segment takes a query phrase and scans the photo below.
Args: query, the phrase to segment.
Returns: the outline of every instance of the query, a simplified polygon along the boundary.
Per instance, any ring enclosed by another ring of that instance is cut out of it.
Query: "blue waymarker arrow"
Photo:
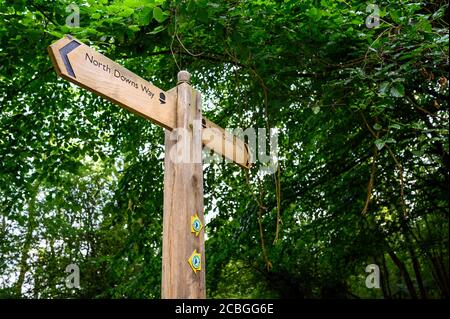
[[[59,50],[63,61],[66,68],[68,74],[73,77],[76,78],[75,74],[68,58],[67,54],[69,53],[81,45],[81,44],[74,40],[73,40],[67,44]]]

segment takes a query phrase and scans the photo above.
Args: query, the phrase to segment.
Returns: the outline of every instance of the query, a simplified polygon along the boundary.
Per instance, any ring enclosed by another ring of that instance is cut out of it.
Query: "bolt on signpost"
[[[163,229],[162,284],[161,298],[205,298],[205,270],[203,187],[202,147],[204,146],[246,169],[250,167],[251,160],[248,145],[201,115],[201,94],[190,86],[190,73],[181,70],[178,75],[178,83],[176,87],[167,92],[160,89],[89,47],[70,36],[66,36],[49,46],[48,50],[53,64],[58,75],[115,103],[149,120],[165,129],[164,196]]]

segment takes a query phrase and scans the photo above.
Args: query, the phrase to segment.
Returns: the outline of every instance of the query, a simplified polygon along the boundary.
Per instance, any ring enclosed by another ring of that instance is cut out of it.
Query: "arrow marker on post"
[[[70,42],[59,50],[68,74],[75,78],[76,77],[74,72],[67,55],[69,53],[81,45],[81,44],[74,40],[71,42]]]

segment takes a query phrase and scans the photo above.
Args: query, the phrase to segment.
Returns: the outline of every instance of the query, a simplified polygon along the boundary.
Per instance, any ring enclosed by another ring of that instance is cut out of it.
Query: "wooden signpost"
[[[209,149],[247,169],[250,167],[251,160],[248,146],[240,139],[203,117],[201,113],[201,95],[190,86],[190,74],[185,71],[178,72],[178,86],[165,92],[69,35],[49,46],[48,50],[53,64],[58,75],[111,101],[145,118],[166,129],[165,134],[165,157],[164,188],[162,287],[161,298],[205,298],[205,270],[203,191],[202,147],[205,146]]]

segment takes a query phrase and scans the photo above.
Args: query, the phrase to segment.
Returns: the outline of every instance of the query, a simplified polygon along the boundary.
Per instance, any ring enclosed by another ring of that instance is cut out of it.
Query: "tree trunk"
[[[389,255],[398,268],[399,268],[400,272],[404,279],[410,295],[412,299],[418,299],[418,297],[412,281],[410,276],[404,264],[397,256],[392,250],[389,250]]]
[[[426,291],[423,283],[420,266],[417,257],[412,241],[415,239],[417,245],[420,245],[419,241],[409,227],[406,218],[402,220],[401,227],[403,235],[404,235],[408,251],[410,255],[414,271],[416,277],[416,281],[419,288],[420,296],[422,299],[426,299],[427,297]]]
[[[386,283],[385,281],[384,268],[382,269],[384,270],[380,270],[380,283],[382,292],[385,299],[388,299],[388,295]],[[376,255],[374,258],[374,262],[376,265],[380,265],[381,263],[379,259],[378,259]]]
[[[383,269],[382,276],[382,282],[384,282],[385,286],[386,293],[383,291],[385,299],[391,299],[392,297],[392,295],[389,280],[389,274],[388,269],[386,264],[386,260],[383,252],[382,259],[382,265]]]
[[[36,226],[35,217],[36,211],[36,198],[40,185],[40,181],[36,180],[31,192],[30,197],[28,208],[28,215],[27,230],[26,232],[23,246],[21,250],[20,266],[20,270],[18,278],[14,288],[16,296],[19,297],[22,295],[22,287],[24,283],[26,272],[30,269],[27,261],[29,255],[29,251],[33,240],[33,232]]]
[[[420,267],[414,248],[409,245],[409,251],[412,261],[414,271],[416,276],[416,280],[419,288],[420,295],[422,299],[427,299],[427,296],[425,288],[423,284],[423,282]]]

